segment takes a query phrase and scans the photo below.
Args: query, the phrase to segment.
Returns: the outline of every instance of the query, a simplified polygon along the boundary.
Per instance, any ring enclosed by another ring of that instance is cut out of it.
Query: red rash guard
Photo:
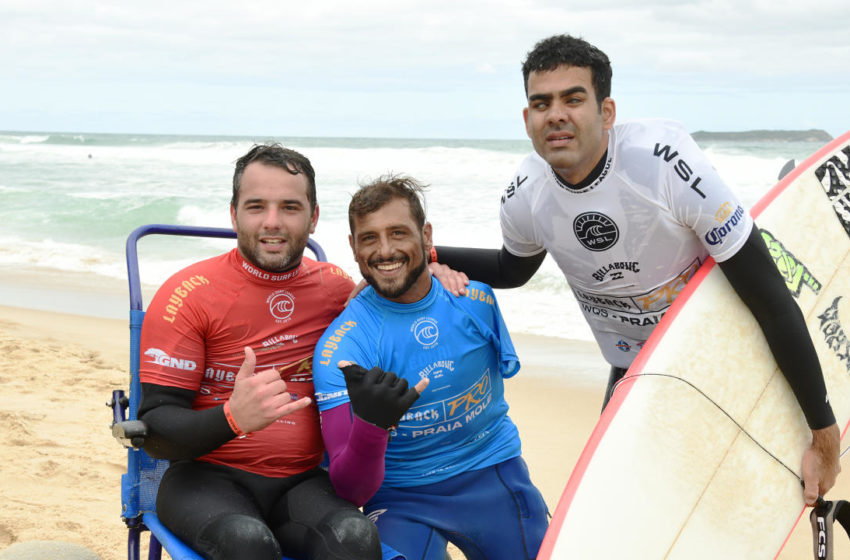
[[[190,390],[196,393],[192,409],[201,410],[223,405],[232,393],[234,379],[244,359],[244,346],[250,346],[257,355],[257,372],[272,368],[279,369],[289,391],[299,398],[306,396],[313,398],[312,355],[317,341],[331,321],[342,311],[344,303],[354,285],[350,277],[335,265],[304,258],[296,269],[277,274],[260,270],[243,259],[236,248],[228,253],[192,265],[173,276],[160,288],[148,308],[142,329],[140,370],[141,382]],[[281,418],[262,430],[235,438],[198,459],[276,478],[294,475],[318,466],[324,452],[316,404]]]

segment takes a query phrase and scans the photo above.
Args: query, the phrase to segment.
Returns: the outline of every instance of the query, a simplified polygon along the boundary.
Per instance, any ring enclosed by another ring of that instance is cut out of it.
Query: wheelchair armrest
[[[127,448],[133,448],[137,449],[141,448],[148,433],[146,424],[140,420],[127,420],[129,421],[116,422],[112,424],[112,434],[118,442]]]

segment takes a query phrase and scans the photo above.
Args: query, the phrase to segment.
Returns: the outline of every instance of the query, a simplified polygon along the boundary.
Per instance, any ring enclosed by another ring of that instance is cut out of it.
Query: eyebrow
[[[250,198],[244,200],[244,204],[247,205],[253,203],[265,203],[288,204],[295,204],[303,206],[304,202],[299,199],[286,199],[274,201],[257,197],[259,198]]]
[[[557,95],[561,97],[565,97],[577,93],[588,93],[586,88],[583,86],[576,86],[560,91]],[[549,100],[553,98],[553,94],[548,93],[544,94],[533,94],[529,96],[528,100],[529,102],[540,101],[544,101]]]

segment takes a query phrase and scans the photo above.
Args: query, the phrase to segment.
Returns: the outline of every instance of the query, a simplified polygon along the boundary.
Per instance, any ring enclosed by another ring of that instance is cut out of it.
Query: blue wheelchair
[[[142,535],[143,531],[149,531],[148,560],[160,560],[163,548],[175,560],[202,560],[201,556],[173,535],[160,521],[155,511],[156,499],[160,479],[170,463],[166,460],[152,459],[142,448],[147,432],[145,425],[136,415],[141,395],[141,388],[139,376],[141,328],[145,313],[140,278],[137,245],[142,237],[153,234],[164,235],[215,238],[235,238],[236,234],[230,229],[154,224],[139,227],[130,234],[126,243],[126,256],[129,286],[130,306],[130,377],[129,396],[122,390],[114,390],[108,404],[113,412],[112,434],[127,450],[127,472],[122,475],[121,493],[122,509],[121,516],[128,528],[128,560],[139,560]],[[319,261],[326,261],[326,255],[318,243],[310,238],[307,245]],[[404,560],[403,556],[383,544],[383,560]]]

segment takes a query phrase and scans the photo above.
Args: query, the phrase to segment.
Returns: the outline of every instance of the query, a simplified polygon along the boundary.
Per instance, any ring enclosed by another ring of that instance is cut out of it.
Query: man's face
[[[400,198],[394,198],[378,210],[364,216],[354,218],[354,230],[349,240],[361,273],[378,294],[389,300],[401,303],[413,303],[425,297],[430,289],[430,275],[426,267],[426,254],[431,245],[431,226],[427,222],[421,231],[413,218],[408,201]]]
[[[590,69],[585,67],[561,66],[551,71],[531,72],[528,78],[528,105],[523,111],[527,133],[536,151],[566,182],[577,184],[591,172],[607,148],[608,132],[615,121],[615,105],[611,98],[603,99],[601,111],[597,102]]]
[[[300,262],[310,234],[314,231],[318,216],[318,207],[312,212],[308,196],[308,179],[301,173],[294,175],[279,167],[258,162],[252,162],[245,169],[242,176],[237,207],[230,206],[232,226],[237,235],[237,246],[243,257],[260,269],[271,272],[281,272],[297,266]]]

